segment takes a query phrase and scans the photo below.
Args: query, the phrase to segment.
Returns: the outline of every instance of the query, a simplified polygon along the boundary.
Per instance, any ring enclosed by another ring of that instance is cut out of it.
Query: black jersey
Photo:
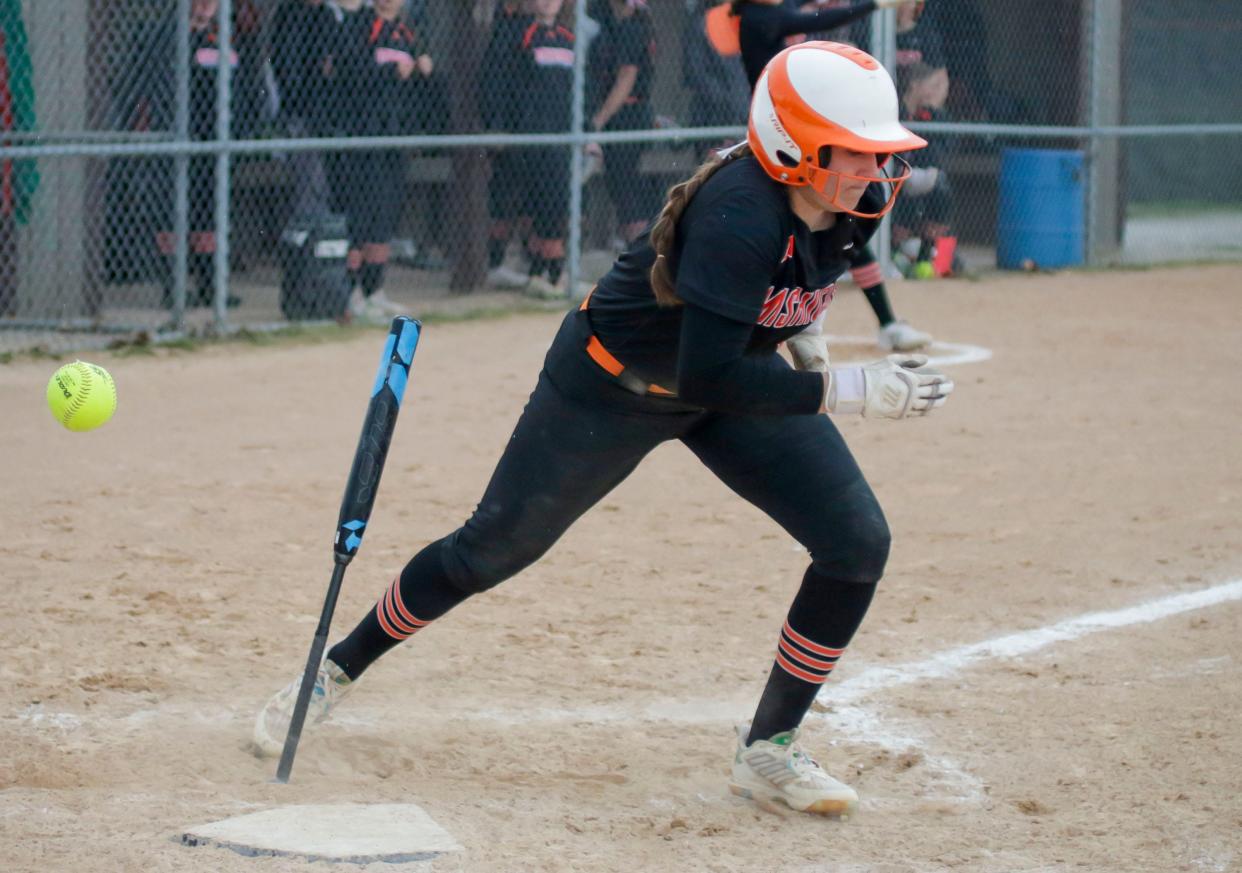
[[[679,221],[672,267],[678,296],[685,302],[736,322],[753,326],[746,354],[773,353],[779,343],[804,329],[823,312],[834,296],[836,279],[847,269],[849,250],[868,241],[879,221],[840,213],[832,229],[812,233],[789,207],[788,187],[772,180],[752,156],[735,160],[718,170],[694,196]],[[610,353],[650,383],[676,385],[682,307],[659,307],[648,280],[656,256],[644,231],[600,281],[590,301],[590,321],[595,334]],[[874,185],[865,194],[859,210],[871,212],[881,209],[883,196]]]
[[[896,34],[896,63],[899,68],[917,63],[921,63],[934,68],[945,67],[947,62],[943,43],[938,30],[925,18],[920,18],[913,28]]]
[[[353,96],[354,104],[360,113],[363,133],[374,135],[398,135],[409,132],[413,127],[413,89],[422,81],[422,75],[416,70],[407,78],[401,78],[398,72],[398,61],[408,60],[412,62],[425,53],[421,40],[415,31],[401,20],[388,21],[374,14],[369,21],[366,37],[366,59],[361,70],[360,84],[362,92]]]
[[[190,60],[189,89],[189,127],[192,139],[214,139],[216,132],[217,100],[217,75],[224,59],[219,47],[216,21],[203,30],[191,30],[189,36]],[[239,61],[238,51],[234,47],[230,52],[229,63],[235,75],[238,69]]]
[[[332,11],[328,7],[311,5],[301,0],[285,0],[275,12],[271,27],[271,66],[278,86],[282,109],[292,116],[318,121],[324,116],[324,67],[330,36],[335,24]]]
[[[367,37],[371,19],[370,9],[362,8],[352,11],[334,7],[333,20],[325,37],[326,46],[325,73],[328,83],[324,91],[325,117],[334,133],[359,134],[364,132],[365,120],[360,109],[366,94],[365,87],[366,71],[369,64]]]
[[[520,37],[521,65],[518,78],[522,86],[518,94],[518,130],[525,132],[552,132],[568,130],[571,122],[574,52],[574,34],[560,25],[548,26],[532,22]]]
[[[740,10],[740,30],[739,37],[743,64],[752,89],[769,61],[785,47],[785,41],[788,36],[829,30],[846,25],[871,13],[876,8],[873,0],[869,0],[842,8],[827,8],[804,13],[797,9],[798,0],[784,0],[779,6],[756,3],[745,3]]]
[[[601,15],[601,31],[591,43],[588,61],[588,76],[591,97],[590,104],[593,111],[601,106],[609,93],[621,68],[627,66],[637,66],[637,78],[627,103],[632,104],[645,103],[649,100],[655,50],[654,30],[647,12],[638,11],[626,18],[616,18],[610,11]]]
[[[521,59],[520,48],[523,36],[534,20],[533,16],[522,12],[520,3],[509,0],[502,0],[497,5],[489,41],[481,65],[481,74],[484,80],[480,92],[480,111],[485,127],[490,130],[515,131],[517,127],[521,104]]]

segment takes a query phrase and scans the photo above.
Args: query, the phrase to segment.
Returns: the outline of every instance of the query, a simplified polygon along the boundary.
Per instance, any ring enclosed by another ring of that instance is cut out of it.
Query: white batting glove
[[[825,404],[828,411],[839,414],[860,413],[865,417],[898,419],[929,414],[931,410],[943,405],[955,386],[949,377],[926,366],[928,359],[925,355],[893,354],[882,360],[860,367],[842,368],[831,371],[830,384]]]
[[[827,372],[829,368],[829,355],[826,338],[822,332],[825,313],[821,313],[819,317],[802,331],[785,341],[796,368],[803,371]]]

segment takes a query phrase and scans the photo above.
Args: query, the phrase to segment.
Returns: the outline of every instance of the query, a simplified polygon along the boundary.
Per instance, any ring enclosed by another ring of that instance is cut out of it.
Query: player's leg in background
[[[528,277],[526,273],[509,267],[505,263],[507,252],[511,241],[516,233],[520,210],[518,204],[524,196],[526,182],[523,178],[521,149],[505,148],[492,157],[492,173],[488,188],[488,205],[491,222],[488,245],[488,285],[499,288],[519,288],[525,285]]]
[[[850,272],[853,280],[862,290],[879,324],[878,341],[884,349],[900,351],[912,351],[929,345],[932,340],[931,335],[917,330],[906,322],[896,318],[888,296],[882,269],[869,245],[857,239],[854,248],[850,250]]]
[[[640,233],[656,209],[649,194],[650,187],[648,179],[641,174],[640,167],[643,145],[639,143],[616,143],[602,146],[604,161],[604,181],[616,214],[618,236],[621,242],[627,245]],[[649,113],[643,114],[631,108],[623,108],[606,127],[608,131],[649,128],[652,123]]]
[[[391,252],[391,240],[399,223],[406,200],[405,152],[397,150],[383,150],[371,153],[369,175],[375,185],[362,248],[362,262],[360,270],[360,282],[363,296],[370,311],[381,321],[405,312],[405,308],[391,301],[383,288],[387,263]]]
[[[540,297],[559,298],[566,296],[562,281],[565,258],[565,238],[567,233],[569,189],[568,156],[563,148],[550,147],[532,150],[529,179],[530,188],[528,200],[532,218],[531,251],[532,255],[531,275],[528,292]]]

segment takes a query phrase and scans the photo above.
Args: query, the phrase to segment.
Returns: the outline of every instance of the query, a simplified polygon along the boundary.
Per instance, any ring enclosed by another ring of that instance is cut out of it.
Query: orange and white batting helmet
[[[748,137],[751,149],[770,177],[789,186],[809,186],[824,195],[842,211],[863,217],[880,217],[889,211],[910,172],[909,164],[898,156],[898,173],[892,176],[882,170],[894,153],[926,147],[927,142],[904,127],[899,121],[897,93],[891,78],[882,65],[866,52],[848,45],[823,41],[812,41],[785,48],[769,62],[756,85],[750,111]],[[843,173],[828,169],[833,146],[877,155],[877,176],[846,176],[846,178],[886,184],[892,191],[881,212],[864,213],[837,203]]]

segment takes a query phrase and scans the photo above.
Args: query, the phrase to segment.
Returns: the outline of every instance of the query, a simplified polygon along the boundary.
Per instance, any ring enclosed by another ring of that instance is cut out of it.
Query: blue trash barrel
[[[1084,156],[1082,151],[1008,148],[1002,151],[998,212],[998,266],[1008,269],[1021,269],[1028,259],[1042,269],[1083,264],[1085,255],[1085,237]]]

